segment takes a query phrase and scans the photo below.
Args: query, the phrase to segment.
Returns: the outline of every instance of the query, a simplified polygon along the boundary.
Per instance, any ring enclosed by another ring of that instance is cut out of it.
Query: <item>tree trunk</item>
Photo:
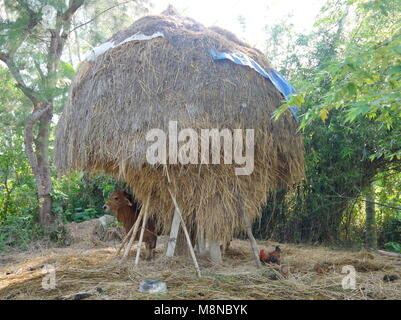
[[[51,213],[52,200],[50,195],[51,189],[51,176],[49,164],[49,147],[50,125],[52,117],[52,111],[50,108],[49,111],[42,116],[39,122],[39,130],[37,138],[35,142],[38,162],[38,167],[40,179],[37,176],[37,180],[40,181],[40,188],[38,188],[39,206],[39,220],[41,224],[45,226],[49,226],[53,221]]]
[[[374,200],[375,202],[375,197],[373,185],[370,185],[369,188],[366,193],[366,206],[365,210],[366,216],[366,246],[369,248],[376,249],[377,247],[377,235],[376,224],[375,207]]]
[[[3,208],[2,213],[0,210],[0,215],[1,219],[5,219],[8,213],[8,208],[11,196],[11,191],[13,191],[9,189],[8,182],[9,168],[7,168],[7,172],[3,175],[5,175],[4,183],[5,197],[4,197],[5,199],[3,203]]]
[[[52,106],[49,105],[42,108],[35,108],[35,109],[27,123],[25,129],[25,146],[31,168],[36,180],[39,205],[39,223],[48,230],[54,219],[52,218],[51,211],[52,202],[50,194],[51,190],[51,176],[49,164],[49,147],[50,125],[53,113]],[[38,133],[35,139],[33,137],[33,127],[38,121]],[[33,143],[35,146],[35,152],[33,149]]]

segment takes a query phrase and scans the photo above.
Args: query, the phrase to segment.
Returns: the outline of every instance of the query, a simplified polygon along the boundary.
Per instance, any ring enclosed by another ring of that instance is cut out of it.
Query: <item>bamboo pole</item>
[[[182,227],[188,243],[190,253],[195,267],[196,271],[198,277],[201,277],[201,273],[200,270],[195,254],[190,238],[189,234],[188,232],[184,221],[179,207],[175,197],[169,188],[168,187],[169,194],[170,192],[171,197],[176,209],[176,211],[178,214],[180,218]]]
[[[246,211],[244,203],[242,201],[241,206],[241,211],[242,209],[244,223],[248,237],[250,242],[254,257],[256,265],[257,268],[261,268],[261,263],[259,257],[258,247],[255,239],[253,235],[251,225],[249,221],[249,218]]]
[[[133,231],[130,237],[129,243],[127,245],[124,252],[122,260],[123,262],[127,257],[129,252],[132,246],[137,233],[138,228],[143,216],[145,207],[143,205],[142,207],[139,214],[137,219],[133,227],[132,226]]]
[[[125,236],[122,242],[119,247],[115,256],[118,256],[120,252],[124,246],[125,244],[128,240],[134,229],[134,225],[133,225],[130,230]]]
[[[141,231],[138,244],[137,246],[137,250],[135,262],[135,265],[138,265],[139,263],[141,248],[144,234],[146,226],[147,220],[149,203],[150,199],[150,195],[149,194],[145,207],[144,218],[143,216]]]

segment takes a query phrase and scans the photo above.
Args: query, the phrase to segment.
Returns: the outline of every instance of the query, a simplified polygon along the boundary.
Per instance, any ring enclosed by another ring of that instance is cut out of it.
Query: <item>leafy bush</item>
[[[61,224],[57,226],[57,228],[52,232],[51,232],[49,236],[52,241],[60,245],[70,245],[70,243],[67,234],[67,229],[65,225]]]
[[[401,253],[401,243],[393,242],[389,242],[385,244],[385,246],[386,250],[394,252]]]
[[[400,214],[389,217],[386,220],[383,224],[382,230],[384,241],[384,243],[401,243],[401,214]]]
[[[104,215],[103,206],[109,195],[117,188],[124,188],[123,184],[116,181],[109,176],[101,175],[89,176],[82,173],[76,173],[63,177],[60,179],[54,179],[53,183],[52,200],[52,210],[64,224],[70,222],[81,222],[102,216]]]
[[[71,215],[71,218],[73,222],[81,222],[95,218],[96,218],[101,215],[99,215],[96,209],[92,208],[89,208],[82,210],[82,208],[76,208],[76,212]]]
[[[18,247],[24,249],[28,247],[29,243],[34,240],[42,238],[44,234],[43,230],[37,222],[35,217],[32,211],[25,210],[27,211],[20,214],[22,215],[9,216],[4,220],[0,224],[0,250],[9,247]]]

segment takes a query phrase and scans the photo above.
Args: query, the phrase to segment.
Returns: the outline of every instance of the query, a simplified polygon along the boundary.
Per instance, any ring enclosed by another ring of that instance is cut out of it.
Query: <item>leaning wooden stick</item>
[[[118,256],[120,252],[124,246],[125,244],[129,239],[134,229],[134,225],[133,225],[130,230],[125,236],[122,242],[119,247],[115,256]]]
[[[190,237],[185,224],[179,207],[175,197],[169,188],[168,189],[176,209],[176,211],[178,214],[180,218],[182,227],[187,240],[188,245],[189,249],[197,274],[198,277],[201,277],[201,273],[200,270],[195,254],[190,238]]]
[[[139,226],[143,215],[144,213],[144,206],[142,206],[142,207],[139,214],[137,219],[133,227],[133,232],[131,235],[129,242],[126,247],[124,253],[122,260],[122,261],[126,259],[131,248],[135,239],[137,232]]]
[[[244,223],[246,230],[251,246],[255,260],[257,269],[258,268],[261,268],[261,264],[258,253],[258,249],[256,241],[252,233],[252,230],[251,225],[249,221],[249,217],[248,216],[245,207],[245,205],[242,201],[241,206],[241,211],[242,209]]]
[[[137,246],[137,250],[135,262],[135,265],[138,265],[140,257],[141,248],[144,234],[146,226],[147,220],[148,212],[150,197],[149,195],[145,206],[145,211],[142,223],[141,231],[138,244]]]

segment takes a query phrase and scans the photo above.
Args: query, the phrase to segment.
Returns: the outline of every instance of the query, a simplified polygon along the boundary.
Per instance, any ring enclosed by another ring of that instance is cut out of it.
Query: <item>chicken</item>
[[[259,255],[260,261],[266,264],[267,263],[273,263],[280,264],[280,258],[281,248],[280,250],[279,246],[276,246],[275,250],[269,253],[266,253],[264,249],[261,249]]]

